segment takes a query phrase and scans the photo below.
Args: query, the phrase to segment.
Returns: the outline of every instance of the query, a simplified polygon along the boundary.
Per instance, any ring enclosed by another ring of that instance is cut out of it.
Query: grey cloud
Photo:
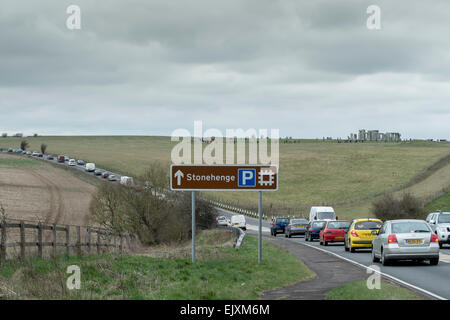
[[[449,120],[449,91],[448,75],[450,44],[447,38],[450,27],[447,17],[450,3],[443,0],[435,0],[432,6],[422,1],[375,1],[382,8],[382,31],[369,31],[365,26],[367,16],[365,10],[373,1],[350,0],[337,2],[332,0],[300,1],[289,0],[171,1],[154,0],[110,1],[77,0],[82,12],[82,31],[70,31],[65,27],[66,9],[73,2],[45,0],[30,4],[20,1],[4,0],[0,17],[0,118],[9,120],[2,123],[0,131],[35,131],[45,134],[169,134],[177,127],[191,127],[195,119],[204,120],[207,127],[230,128],[281,128],[281,134],[304,137],[343,136],[362,127],[401,131],[405,136],[416,137],[441,136],[450,138],[447,127],[443,123]]]

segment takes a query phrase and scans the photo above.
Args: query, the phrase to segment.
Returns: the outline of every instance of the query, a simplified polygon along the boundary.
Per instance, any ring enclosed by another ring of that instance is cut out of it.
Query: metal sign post
[[[258,262],[262,262],[262,191],[277,191],[278,187],[278,166],[274,165],[211,165],[195,164],[191,165],[185,164],[178,165],[172,164],[170,170],[170,186],[173,191],[192,191],[192,262],[196,262],[195,241],[195,191],[258,191],[259,195],[258,204],[259,225],[258,230]]]
[[[194,263],[196,259],[195,244],[195,232],[196,228],[195,211],[196,208],[195,203],[195,191],[192,191],[192,262]]]
[[[262,259],[262,191],[259,191],[258,200],[258,216],[259,220],[258,233],[258,263],[261,263]]]

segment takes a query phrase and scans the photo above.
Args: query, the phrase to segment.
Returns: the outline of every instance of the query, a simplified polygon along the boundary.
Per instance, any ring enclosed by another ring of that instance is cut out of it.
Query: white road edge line
[[[344,260],[359,266],[365,269],[374,271],[375,272],[385,277],[409,287],[433,297],[439,300],[447,300],[447,299],[431,292],[416,286],[404,281],[385,273],[381,272],[357,262],[339,255],[335,253],[315,246],[308,244],[300,242],[297,242],[297,243],[316,249],[333,255]]]

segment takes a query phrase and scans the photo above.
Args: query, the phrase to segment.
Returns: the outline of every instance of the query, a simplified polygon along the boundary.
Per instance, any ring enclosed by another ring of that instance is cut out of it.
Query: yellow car
[[[372,248],[372,242],[378,233],[379,229],[382,227],[383,223],[381,220],[373,218],[367,218],[365,219],[357,219],[353,220],[351,224],[345,237],[345,251],[355,252],[355,249],[364,248]]]

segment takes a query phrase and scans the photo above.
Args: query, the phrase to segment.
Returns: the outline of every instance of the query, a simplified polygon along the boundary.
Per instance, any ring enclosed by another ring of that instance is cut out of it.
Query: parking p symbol
[[[256,186],[256,170],[254,169],[239,169],[238,172],[238,186],[241,187],[252,187]]]

